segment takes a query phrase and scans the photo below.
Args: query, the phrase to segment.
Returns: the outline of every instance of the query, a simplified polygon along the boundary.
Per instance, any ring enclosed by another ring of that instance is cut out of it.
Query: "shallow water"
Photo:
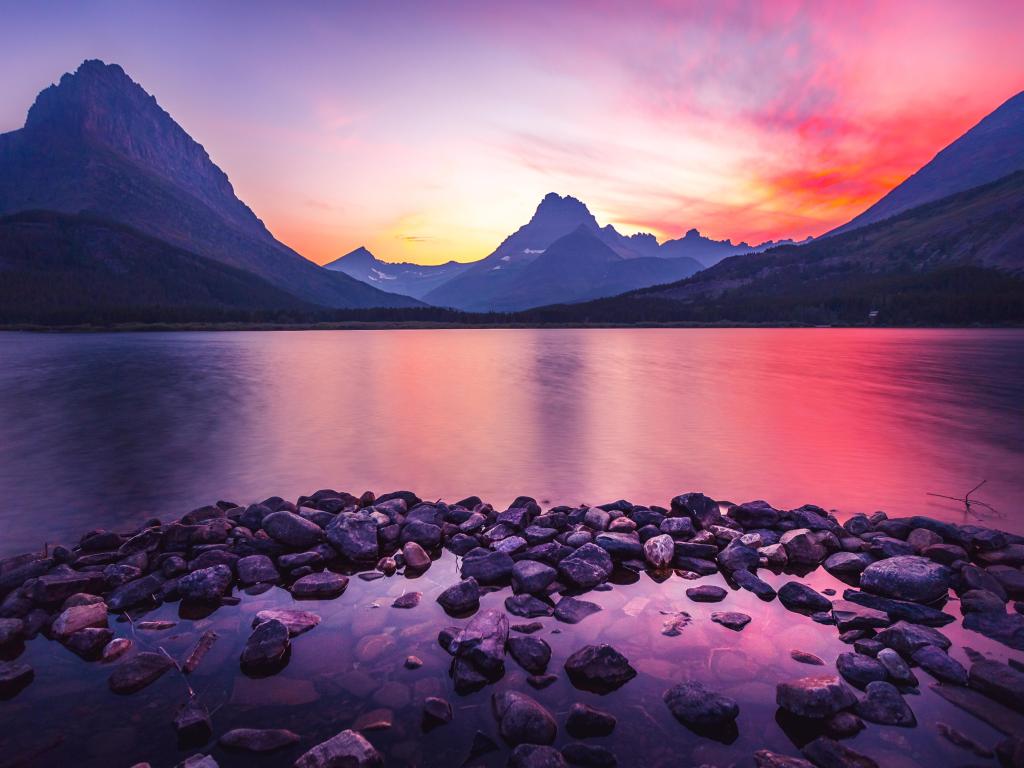
[[[835,656],[852,648],[838,641],[837,630],[741,591],[732,591],[721,604],[697,604],[683,594],[694,583],[727,585],[719,574],[691,582],[675,574],[660,584],[647,575],[618,571],[612,590],[585,594],[604,609],[572,627],[547,618],[529,620],[510,617],[512,624],[537,620],[545,626],[538,634],[554,649],[549,668],[560,680],[546,690],[534,691],[525,683],[526,674],[507,656],[505,678],[469,696],[456,695],[447,673],[450,656],[436,643],[439,628],[466,622],[446,616],[434,598],[457,578],[456,557],[446,553],[415,580],[400,575],[371,582],[353,578],[345,594],[333,601],[304,601],[297,605],[322,615],[322,625],[293,640],[290,661],[280,674],[252,680],[239,671],[238,658],[257,610],[295,604],[288,593],[278,587],[197,620],[179,619],[179,605],[167,604],[144,617],[179,620],[178,626],[163,632],[134,631],[126,622],[113,624],[119,636],[133,637],[148,651],[161,647],[182,660],[202,630],[213,628],[221,637],[188,681],[213,714],[215,735],[237,727],[286,727],[303,736],[300,744],[269,756],[232,753],[212,744],[180,749],[170,722],[187,696],[185,678],[173,671],[133,696],[116,696],[106,689],[110,666],[83,662],[55,642],[31,641],[21,659],[36,668],[36,680],[12,700],[0,703],[0,765],[128,766],[145,759],[156,767],[171,766],[196,751],[213,754],[221,766],[284,766],[315,744],[352,725],[361,714],[384,707],[393,711],[394,728],[365,734],[393,765],[452,766],[463,764],[477,729],[501,743],[490,707],[491,693],[508,689],[525,691],[551,710],[560,726],[556,747],[573,741],[563,730],[570,704],[580,700],[614,713],[620,720],[612,736],[585,741],[613,749],[621,766],[750,765],[753,752],[762,747],[793,755],[812,734],[793,730],[776,717],[775,683],[818,673],[835,674]],[[937,735],[936,722],[947,722],[989,747],[1003,738],[994,730],[957,709],[930,690],[931,676],[917,668],[921,694],[906,696],[919,724],[914,729],[873,725],[846,744],[887,766],[994,765],[954,746]],[[673,719],[660,698],[666,689],[682,679],[695,679],[739,701],[738,737],[725,743],[694,734]],[[617,691],[603,696],[574,689],[561,668],[569,655],[587,643],[609,642],[627,656],[639,674]],[[958,622],[941,629],[955,642],[950,654],[967,666],[963,643],[1005,661],[1008,649],[960,627]],[[423,735],[420,728],[420,702],[432,694],[446,697],[453,705],[454,722]],[[738,634],[708,620],[715,610],[738,610],[752,616],[752,622]],[[662,636],[663,612],[687,611],[693,620],[677,637]],[[393,599],[407,591],[423,592],[422,604],[410,611],[390,607]],[[802,579],[819,589],[845,587],[822,570]],[[824,667],[801,664],[789,658],[793,648],[814,653],[825,661]],[[481,608],[501,608],[509,588],[482,597]],[[474,765],[504,766],[509,751],[503,747]],[[794,577],[762,570],[758,573],[776,588]],[[411,653],[425,662],[419,670],[406,670],[402,662]],[[956,602],[945,610],[960,619]],[[377,644],[379,656],[365,650]]]
[[[883,509],[892,515],[925,514],[962,522],[963,506],[925,495],[930,491],[958,496],[987,479],[977,497],[1000,511],[984,521],[1012,531],[1024,531],[1024,332],[1015,330],[667,329],[537,330],[539,329],[42,335],[0,332],[0,556],[56,542],[74,543],[90,527],[134,527],[153,515],[170,517],[221,498],[244,503],[276,494],[291,498],[326,486],[358,493],[409,488],[425,498],[457,499],[475,493],[498,507],[523,493],[551,503],[601,503],[623,497],[642,504],[662,504],[679,492],[695,490],[739,502],[761,497],[785,509],[811,502],[846,515]]]

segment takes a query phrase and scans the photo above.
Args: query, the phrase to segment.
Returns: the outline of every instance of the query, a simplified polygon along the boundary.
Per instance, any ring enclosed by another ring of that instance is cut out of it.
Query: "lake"
[[[987,479],[977,497],[992,506],[966,519],[1018,531],[1024,478],[1024,333],[1016,331],[649,330],[471,330],[53,335],[0,333],[0,491],[4,554],[77,539],[88,528],[132,530],[154,515],[170,520],[197,506],[227,498],[244,504],[276,493],[292,499],[325,486],[354,492],[408,488],[430,499],[480,495],[501,510],[519,493],[535,495],[543,505],[616,500],[665,505],[674,494],[694,489],[737,502],[763,497],[780,508],[815,502],[845,515],[879,509],[965,521],[963,505],[927,496],[928,491],[958,495]],[[438,631],[468,621],[445,613],[436,597],[459,579],[463,559],[439,549],[427,571],[404,569],[389,577],[342,563],[351,580],[339,598],[296,602],[284,583],[236,589],[220,604],[198,606],[172,601],[109,617],[111,633],[140,649],[184,660],[204,632],[219,637],[208,655],[188,677],[173,671],[133,695],[117,696],[107,688],[114,664],[84,660],[43,634],[2,649],[0,660],[32,666],[32,682],[0,696],[0,766],[177,764],[191,754],[211,754],[222,768],[291,765],[300,754],[346,728],[360,729],[391,765],[504,767],[508,759],[492,713],[491,694],[512,689],[535,697],[558,721],[557,748],[574,742],[565,731],[570,706],[582,702],[615,714],[615,733],[586,741],[613,750],[621,766],[753,765],[752,753],[765,747],[790,756],[822,732],[823,724],[794,718],[775,705],[776,683],[835,671],[836,660],[854,646],[835,627],[756,596],[725,577],[618,564],[606,585],[583,594],[601,610],[572,626],[543,613],[534,636],[550,644],[549,685],[537,691],[510,656],[502,679],[470,693],[456,691]],[[918,726],[871,725],[845,743],[886,766],[993,765],[939,735],[952,722],[960,734],[991,748],[1003,735],[938,695],[931,675],[915,667],[919,685],[903,689]],[[284,668],[269,677],[251,677],[238,666],[258,610],[299,607],[317,613],[320,625],[293,640]],[[661,698],[679,680],[695,680],[737,702],[736,727],[712,733],[692,731],[674,720]],[[628,658],[637,676],[609,696],[579,687],[562,670],[568,658],[586,644],[609,643]],[[961,602],[946,602],[951,657],[966,666],[979,653],[1003,662],[1020,655],[961,624]],[[232,728],[289,728],[301,741],[265,756],[239,753],[216,743]],[[212,715],[213,737],[181,742],[170,724],[191,693]],[[775,589],[795,579],[836,597],[851,585],[820,568],[811,572],[761,569],[757,574]],[[433,695],[451,702],[453,722],[429,731],[421,727],[423,701]],[[722,603],[697,603],[685,593],[694,583],[726,588]],[[738,632],[711,620],[716,609],[746,613],[750,625]],[[510,591],[484,590],[479,609],[508,610]],[[423,597],[410,611],[391,602],[414,591]],[[824,666],[801,664],[791,652],[816,654]]]
[[[813,503],[845,515],[882,509],[893,515],[925,514],[963,522],[964,505],[928,496],[929,492],[960,496],[985,479],[977,496],[1000,514],[978,507],[982,522],[1016,532],[1024,530],[1024,332],[1014,330],[696,329],[507,329],[101,334],[0,333],[0,555],[60,542],[71,544],[89,528],[139,525],[152,516],[170,517],[222,498],[245,504],[274,494],[290,499],[326,487],[354,492],[411,489],[424,498],[455,500],[474,493],[498,507],[525,493],[549,504],[601,503],[621,498],[644,504],[666,504],[674,494],[695,489],[734,503],[762,498],[781,508]]]
[[[381,493],[407,487],[424,498],[454,500],[474,494],[498,507],[525,493],[547,504],[602,503],[623,498],[642,504],[661,504],[689,489],[735,503],[763,498],[779,508],[814,503],[845,515],[882,509],[893,515],[926,514],[963,522],[964,506],[926,495],[960,496],[985,479],[977,498],[996,508],[983,521],[1015,532],[1024,529],[1024,331],[631,329],[627,330],[478,330],[97,334],[0,334],[0,495],[1,555],[41,547],[45,542],[73,544],[87,528],[132,525],[225,499],[246,504],[275,494],[292,500],[321,487]]]

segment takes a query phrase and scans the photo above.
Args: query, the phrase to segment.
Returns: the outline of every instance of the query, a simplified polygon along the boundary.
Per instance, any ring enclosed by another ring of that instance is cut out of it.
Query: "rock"
[[[865,720],[878,724],[910,727],[916,725],[916,719],[912,711],[896,688],[891,683],[884,681],[869,682],[866,688],[866,697],[858,702],[855,707],[856,713]]]
[[[283,729],[256,729],[238,728],[225,733],[217,740],[223,748],[259,753],[271,752],[298,743],[300,739],[299,735],[289,730]]]
[[[173,661],[162,653],[142,652],[130,658],[115,668],[108,681],[110,689],[116,694],[129,694],[137,692],[154,682],[175,665]]]
[[[612,558],[604,549],[594,543],[589,543],[582,546],[559,563],[558,568],[560,577],[569,585],[582,589],[590,589],[606,581],[613,569]]]
[[[521,744],[512,750],[507,764],[508,768],[563,768],[567,765],[564,757],[558,750],[550,746],[531,744]]]
[[[489,586],[506,584],[511,578],[515,563],[509,554],[502,552],[489,552],[478,556],[464,558],[461,565],[461,574],[463,579],[474,578],[479,585]]]
[[[817,656],[808,652],[797,650],[791,650],[790,655],[792,659],[798,662],[810,665],[823,666],[825,662]]]
[[[363,732],[367,731],[386,730],[392,728],[394,721],[392,710],[385,708],[379,708],[361,714],[356,720],[353,725],[353,730]]]
[[[985,590],[975,589],[964,592],[961,596],[961,611],[966,614],[975,612],[984,613],[1006,613],[1005,600],[992,592]]]
[[[595,708],[583,703],[575,703],[571,706],[566,722],[566,731],[575,738],[583,738],[605,736],[611,734],[617,723],[616,717],[610,713]]]
[[[553,743],[557,732],[557,725],[551,713],[535,700],[524,694],[514,691],[507,691],[500,693],[496,693],[492,698],[493,711],[499,723],[499,731],[503,739],[512,746],[523,744],[534,744],[547,745]]]
[[[627,658],[608,644],[584,646],[569,657],[564,666],[574,686],[580,689],[600,693],[606,693],[617,689],[637,675],[636,671],[629,663]]]
[[[421,722],[424,730],[428,730],[447,723],[451,721],[453,716],[451,705],[447,700],[437,697],[427,697],[424,702]]]
[[[554,617],[559,621],[570,624],[575,624],[601,610],[600,606],[595,603],[567,596],[562,598],[555,607],[554,613]]]
[[[321,617],[313,612],[291,609],[268,609],[257,612],[252,623],[253,628],[267,621],[276,620],[284,624],[288,631],[290,637],[298,636],[316,627],[321,621]]]
[[[379,556],[378,529],[376,521],[370,516],[362,514],[349,514],[341,513],[326,526],[327,539],[333,548],[342,556],[351,562],[364,563],[375,562]]]
[[[522,560],[514,564],[511,577],[513,592],[522,593],[541,594],[556,579],[557,571],[553,568],[540,562],[532,560]]]
[[[949,588],[951,575],[949,569],[920,556],[908,555],[889,558],[872,563],[861,573],[860,586],[865,591],[886,597],[920,603],[931,603],[946,596]]]
[[[778,592],[779,601],[789,610],[808,613],[820,611],[829,611],[832,607],[831,601],[807,585],[794,581],[790,581],[783,585]]]
[[[44,574],[25,583],[23,590],[26,597],[38,605],[55,605],[63,603],[67,598],[77,593],[100,594],[106,591],[107,585],[102,573],[90,572],[77,572],[73,573],[60,573]]]
[[[1024,738],[1012,736],[1003,740],[996,745],[995,752],[1000,764],[1004,768],[1021,768],[1024,764]]]
[[[383,768],[384,760],[380,753],[360,734],[353,730],[344,730],[326,741],[314,747],[300,757],[294,764],[294,768]]]
[[[542,675],[532,675],[527,678],[527,683],[535,689],[540,690],[548,687],[559,679],[556,675],[549,673]]]
[[[742,588],[753,593],[760,599],[764,601],[772,601],[776,596],[776,590],[753,573],[749,571],[741,571],[731,573],[731,577],[736,584]]]
[[[803,677],[794,681],[778,683],[776,694],[776,703],[783,709],[799,717],[819,719],[827,718],[856,704],[856,696],[837,676],[823,676]]]
[[[277,583],[281,577],[269,556],[257,554],[241,558],[237,561],[236,566],[239,582],[243,585],[250,585],[260,583]]]
[[[737,612],[713,612],[711,615],[711,621],[719,624],[729,629],[736,631],[741,631],[751,620],[751,616]]]
[[[931,530],[923,528],[915,528],[907,536],[906,543],[912,547],[915,552],[920,553],[928,547],[937,544],[943,543],[943,538],[939,535]]]
[[[694,535],[695,531],[692,521],[686,517],[669,517],[663,519],[659,525],[659,528],[661,532],[670,536],[674,539],[689,539]]]
[[[544,640],[530,636],[512,636],[507,639],[507,648],[509,653],[523,669],[532,674],[539,675],[545,672],[551,656],[551,648]]]
[[[602,746],[579,743],[571,743],[564,746],[561,751],[562,755],[568,763],[593,768],[615,768],[618,764],[615,755],[608,749]]]
[[[890,648],[883,648],[878,651],[876,658],[885,669],[891,682],[901,685],[917,686],[918,682],[915,675],[907,664],[899,654],[894,650]]]
[[[963,686],[968,684],[968,674],[961,664],[951,657],[939,647],[934,645],[925,645],[913,652],[912,657],[913,661],[939,681]]]
[[[739,713],[739,706],[734,700],[706,689],[702,683],[695,681],[687,681],[675,685],[664,693],[663,700],[675,718],[686,725],[693,727],[705,727],[720,726],[734,721]]]
[[[419,592],[408,592],[395,599],[392,603],[392,607],[402,609],[411,609],[417,607],[423,594]]]
[[[79,630],[64,639],[64,645],[82,658],[88,660],[95,660],[100,658],[103,650],[113,637],[113,632],[107,628],[98,628],[93,627]]]
[[[193,744],[199,744],[207,742],[213,734],[209,712],[204,705],[192,696],[176,713],[173,723],[179,739],[183,742]]]
[[[779,542],[785,549],[788,562],[795,565],[817,565],[828,556],[828,549],[820,543],[818,534],[805,528],[785,532],[780,538]]]
[[[906,621],[927,626],[940,627],[955,620],[953,616],[931,607],[911,602],[886,598],[864,592],[849,589],[844,591],[844,599],[851,602],[885,612],[894,621]]]
[[[837,657],[837,669],[846,680],[855,686],[862,689],[871,682],[885,680],[888,674],[883,664],[879,661],[868,656],[852,652],[844,652]]]
[[[832,615],[838,629],[842,632],[858,629],[871,629],[887,627],[892,621],[885,612],[844,600],[837,600],[832,605]]]
[[[294,582],[291,588],[291,592],[294,597],[300,599],[332,599],[341,595],[345,590],[349,581],[348,577],[328,571],[307,574]]]
[[[778,522],[779,512],[773,508],[766,502],[762,500],[758,500],[732,507],[728,510],[727,515],[745,529],[771,528]]]
[[[687,589],[686,594],[688,598],[696,602],[710,603],[719,602],[725,598],[728,593],[725,589],[715,585],[706,584],[693,587]]]
[[[176,766],[176,768],[219,768],[217,761],[210,755],[196,754],[187,758]]]
[[[440,546],[442,538],[441,530],[437,525],[420,520],[411,520],[402,528],[400,540],[403,545],[407,543],[415,543],[427,550],[434,550]]]
[[[915,651],[927,645],[933,645],[945,650],[949,648],[951,642],[943,634],[932,628],[909,623],[904,621],[900,621],[881,632],[875,637],[878,641],[900,653],[905,658],[911,658]]]
[[[111,662],[119,658],[133,648],[134,644],[130,639],[124,638],[114,638],[104,647],[101,653],[101,659],[105,662]]]
[[[98,602],[66,608],[54,621],[51,628],[52,635],[59,640],[63,640],[82,629],[92,627],[106,628],[108,624],[107,615],[108,607],[102,600]],[[4,646],[2,640],[0,640],[0,646]]]
[[[870,557],[859,553],[845,552],[836,552],[826,558],[823,563],[824,569],[835,576],[853,576],[861,573],[872,561]]]
[[[178,581],[178,592],[184,600],[206,603],[217,603],[230,590],[233,580],[232,570],[227,566],[222,564],[197,570],[183,576]]]
[[[290,636],[288,627],[281,621],[276,619],[270,619],[257,625],[247,641],[240,658],[241,667],[247,674],[260,675],[271,674],[283,668],[287,663],[290,647]]]
[[[813,764],[804,759],[780,754],[764,749],[755,752],[754,757],[756,768],[814,768]]]
[[[837,739],[850,738],[865,729],[865,725],[861,718],[849,711],[845,711],[835,714],[826,721],[825,728],[826,734],[831,737]]]
[[[430,557],[426,550],[417,542],[413,541],[404,543],[401,551],[407,567],[414,571],[422,571],[428,569],[432,562]]]
[[[669,534],[665,533],[653,537],[644,542],[643,547],[644,558],[648,564],[657,569],[666,568],[670,566],[674,557],[674,540]]]
[[[18,662],[8,662],[0,661],[0,697],[10,698],[22,690],[31,683],[34,677],[34,670],[26,664]]]
[[[961,731],[945,723],[939,722],[936,726],[937,731],[952,744],[972,752],[978,757],[989,758],[994,754],[991,750],[975,741]]]
[[[298,515],[285,511],[278,511],[266,516],[262,522],[262,527],[271,538],[293,549],[308,549],[316,545],[322,540],[324,532],[317,524]]]
[[[159,602],[154,596],[161,591],[166,579],[157,574],[150,574],[139,579],[122,585],[109,594],[107,598],[108,609],[112,612],[118,613],[143,604],[147,605]]]
[[[941,697],[1005,734],[1013,736],[1024,732],[1024,716],[979,692],[966,687],[932,684],[931,689]]]
[[[760,558],[757,550],[733,541],[718,553],[717,562],[722,569],[729,572],[736,572],[755,569],[759,564]]]
[[[1017,650],[1024,650],[1024,617],[1018,613],[1011,614],[988,612],[975,612],[966,614],[963,624],[965,628],[977,632]]]
[[[830,738],[822,736],[815,739],[804,746],[802,752],[816,766],[820,768],[879,768],[878,764],[870,758]]]
[[[982,660],[972,663],[969,674],[969,686],[1018,711],[1024,711],[1024,673],[1005,664],[990,660]]]
[[[527,618],[532,618],[544,616],[551,616],[554,611],[554,607],[549,603],[541,600],[529,594],[523,593],[506,598],[505,603],[506,610],[511,614]]]
[[[474,577],[466,578],[446,589],[436,599],[449,614],[464,614],[476,610],[479,606],[479,598],[480,592],[478,584]]]
[[[492,680],[500,678],[504,673],[504,658],[505,648],[508,637],[508,619],[502,612],[491,609],[478,612],[452,640],[449,650],[452,655],[469,663],[487,678]]]
[[[686,493],[673,498],[671,504],[673,515],[684,515],[690,518],[697,527],[704,528],[720,523],[722,519],[718,503],[701,493]]]

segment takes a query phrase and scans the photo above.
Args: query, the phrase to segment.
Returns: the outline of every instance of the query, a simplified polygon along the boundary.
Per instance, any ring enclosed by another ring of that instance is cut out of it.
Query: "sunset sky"
[[[0,1],[0,132],[19,128],[37,92],[88,57],[118,63],[159,101],[229,175],[237,192],[282,240],[321,264],[363,244],[383,259],[431,263],[482,258],[530,215],[546,191],[584,199],[599,220],[626,232],[651,231],[663,240],[695,227],[713,237],[749,241],[820,234],[864,209],[995,107],[1024,88],[1024,3],[1019,0],[857,2],[379,2],[310,4],[114,2],[30,3]]]

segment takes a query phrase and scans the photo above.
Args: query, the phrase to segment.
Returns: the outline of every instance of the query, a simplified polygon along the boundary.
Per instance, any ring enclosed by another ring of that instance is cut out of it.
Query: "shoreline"
[[[923,686],[913,672],[926,673],[941,684],[939,693],[999,730],[1024,698],[1024,668],[973,655],[969,670],[953,658],[942,627],[955,622],[958,600],[964,628],[1020,652],[1024,645],[1024,538],[979,525],[946,523],[928,517],[890,518],[884,513],[854,515],[841,524],[820,506],[777,510],[761,500],[733,506],[697,493],[680,494],[665,507],[632,505],[625,500],[597,506],[543,508],[524,495],[500,512],[476,496],[450,504],[426,502],[407,490],[377,496],[322,490],[292,502],[276,497],[245,506],[222,502],[193,510],[172,523],[155,520],[132,532],[88,531],[75,545],[0,559],[0,695],[13,699],[32,684],[35,670],[16,659],[39,636],[61,644],[85,662],[110,667],[110,691],[129,697],[169,673],[187,679],[217,640],[208,633],[197,635],[190,653],[180,658],[143,649],[136,631],[159,631],[174,622],[145,620],[144,615],[164,603],[179,602],[179,616],[205,616],[276,588],[290,593],[294,606],[259,613],[237,664],[244,675],[259,679],[279,673],[322,619],[301,602],[342,599],[364,582],[426,573],[438,559],[456,556],[461,578],[435,597],[456,626],[438,626],[437,642],[451,658],[449,679],[456,697],[470,695],[500,682],[513,662],[527,672],[528,688],[495,694],[495,717],[516,765],[530,765],[528,752],[563,765],[565,757],[552,747],[554,718],[543,706],[544,689],[560,677],[547,669],[553,647],[533,634],[550,618],[564,628],[550,640],[576,648],[571,627],[602,611],[586,594],[625,589],[645,573],[655,582],[717,576],[730,588],[700,583],[684,591],[691,604],[721,603],[733,592],[747,592],[832,630],[851,648],[836,660],[836,671],[777,681],[777,704],[787,717],[819,724],[825,731],[802,750],[817,765],[839,755],[872,761],[841,742],[866,727],[915,724],[912,709],[902,696]],[[664,705],[685,727],[722,736],[735,731],[739,705],[726,695],[685,680],[665,690]],[[580,647],[565,661],[564,672],[577,690],[626,696],[637,671],[613,644]],[[175,717],[174,729],[209,752],[215,743],[247,749],[274,737],[291,746],[301,738],[292,732],[216,733],[208,706],[193,692]],[[322,765],[309,756],[318,749],[365,766],[381,764],[370,729],[345,729],[301,755],[295,766]],[[451,702],[441,695],[422,700],[423,720],[438,728],[453,719]],[[814,589],[799,580],[820,568],[850,587],[839,596]],[[734,610],[711,613],[710,622],[741,633],[752,617]],[[662,635],[684,634],[692,618],[684,611],[665,618]],[[415,611],[422,593],[405,591],[392,607]],[[504,610],[481,608],[480,598],[493,592],[504,598]],[[757,571],[791,579],[776,590]],[[1012,734],[1006,749],[1024,748],[1024,742]],[[194,765],[217,766],[208,753]],[[523,711],[527,726],[508,713]],[[125,622],[135,639],[123,636]]]

